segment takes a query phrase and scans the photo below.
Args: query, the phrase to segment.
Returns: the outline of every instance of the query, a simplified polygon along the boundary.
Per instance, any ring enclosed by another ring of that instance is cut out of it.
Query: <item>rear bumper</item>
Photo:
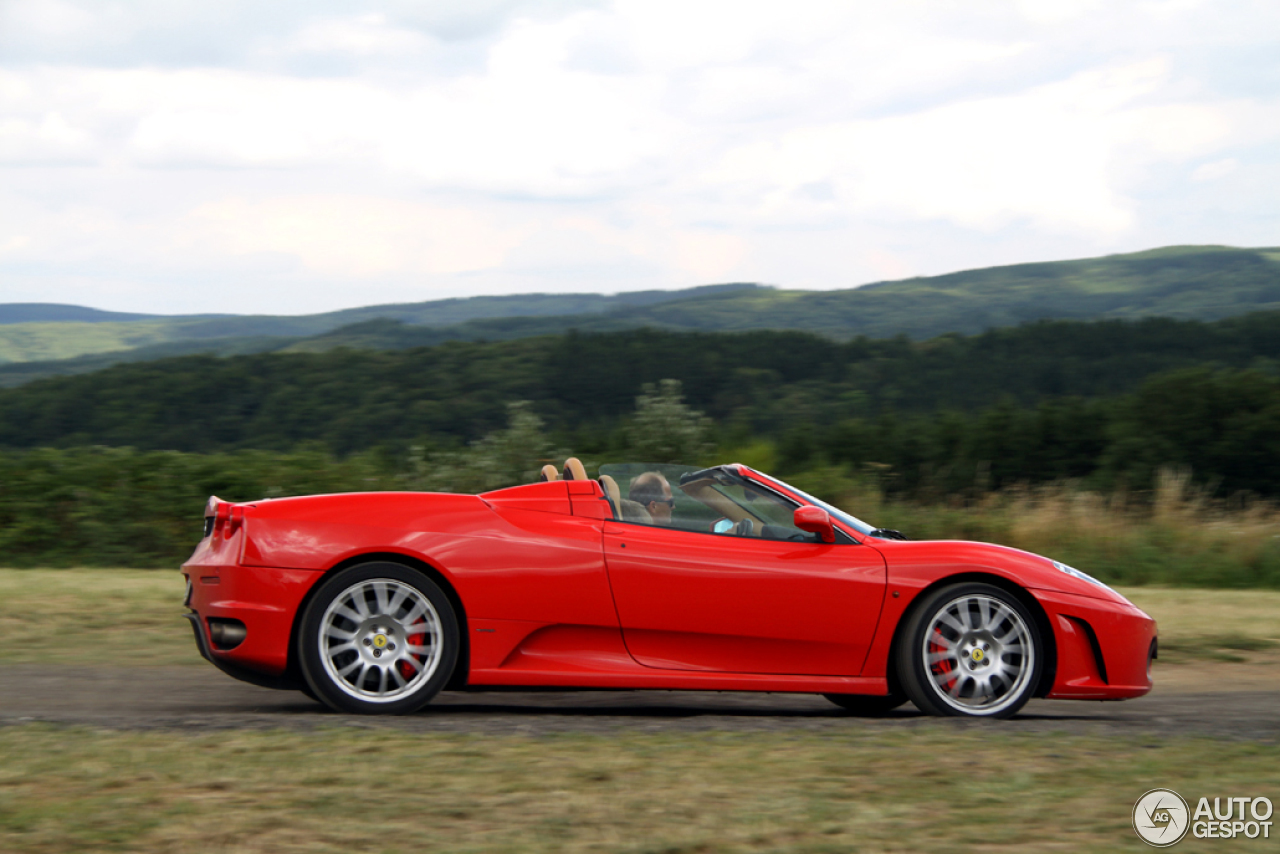
[[[305,596],[320,576],[319,572],[222,565],[187,564],[181,569],[192,587],[187,618],[192,624],[196,641],[202,655],[225,672],[239,679],[269,687],[298,688],[299,684],[289,671],[289,655],[295,616]],[[211,640],[210,619],[233,620],[245,625],[244,639],[232,648],[221,649]]]
[[[210,642],[205,633],[204,622],[194,611],[184,615],[192,625],[197,646],[202,656],[223,672],[239,680],[262,687],[285,690],[300,690],[304,687],[301,682],[287,674],[274,676],[237,666],[223,657],[213,655]]]
[[[1038,590],[1034,594],[1046,611],[1053,630],[1057,653],[1057,669],[1048,698],[1114,700],[1143,696],[1152,689],[1151,656],[1155,648],[1156,624],[1148,615],[1131,605],[1070,594]]]

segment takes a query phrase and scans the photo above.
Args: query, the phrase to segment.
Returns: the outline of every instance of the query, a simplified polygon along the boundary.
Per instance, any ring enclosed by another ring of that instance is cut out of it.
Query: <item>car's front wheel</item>
[[[398,564],[379,562],[351,567],[326,580],[309,604],[301,622],[298,653],[305,681],[318,698],[337,711],[398,715],[415,711],[430,701],[448,681],[458,657],[459,635],[457,619],[447,597],[438,586],[422,574]]]
[[[945,587],[928,594],[912,612],[896,652],[897,673],[907,695],[917,707],[928,714],[1004,718],[1017,713],[1035,692],[1045,657],[1035,620],[1018,598],[1002,588],[982,583],[963,583]]]

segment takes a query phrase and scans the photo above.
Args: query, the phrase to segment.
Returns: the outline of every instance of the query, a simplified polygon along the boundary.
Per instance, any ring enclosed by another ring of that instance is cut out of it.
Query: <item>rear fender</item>
[[[467,616],[461,600],[453,584],[444,572],[420,558],[396,552],[370,552],[345,559],[319,575],[300,603],[295,613],[290,636],[288,664],[286,674],[291,678],[302,680],[302,672],[298,660],[297,640],[303,615],[317,591],[328,578],[350,567],[369,562],[383,562],[394,563],[416,570],[432,580],[445,594],[454,609],[458,622],[461,646],[453,674],[443,690],[455,690],[465,687],[469,671],[469,653],[470,641]]]

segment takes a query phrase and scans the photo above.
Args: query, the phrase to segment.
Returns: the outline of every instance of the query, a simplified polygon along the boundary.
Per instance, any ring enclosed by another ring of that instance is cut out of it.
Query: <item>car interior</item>
[[[665,478],[672,486],[673,510],[668,528],[732,536],[803,542],[816,542],[816,536],[800,530],[793,525],[792,519],[796,504],[759,486],[728,474],[720,468],[697,469],[681,466],[615,465],[601,468],[629,469],[623,477],[628,485],[644,471],[669,470],[673,477]],[[618,521],[651,526],[658,524],[641,503],[625,497],[618,479],[602,470],[598,479],[614,519]],[[560,470],[550,464],[543,465],[539,481],[590,480],[579,458],[569,457]]]

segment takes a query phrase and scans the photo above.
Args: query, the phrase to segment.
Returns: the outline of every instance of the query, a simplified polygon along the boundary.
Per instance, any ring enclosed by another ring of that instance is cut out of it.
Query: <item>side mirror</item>
[[[835,530],[829,514],[824,509],[814,506],[802,506],[794,510],[793,525],[800,530],[818,534],[821,541],[829,544],[835,542]]]
[[[711,531],[717,534],[722,534],[731,532],[734,528],[734,523],[726,517],[724,517],[717,520],[712,524]]]

